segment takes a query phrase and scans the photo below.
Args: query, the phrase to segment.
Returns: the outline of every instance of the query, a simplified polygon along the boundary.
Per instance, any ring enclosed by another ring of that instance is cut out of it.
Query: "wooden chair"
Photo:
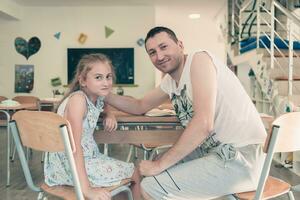
[[[39,192],[38,199],[43,199],[44,192],[61,198],[70,200],[76,199],[83,200],[84,198],[81,189],[78,176],[75,165],[73,154],[76,150],[72,133],[71,128],[67,120],[59,115],[52,112],[36,111],[18,111],[13,115],[12,120],[9,125],[15,142],[20,160],[27,184],[33,191]],[[23,146],[45,152],[58,152],[65,151],[69,162],[74,183],[74,187],[68,186],[58,186],[50,187],[44,183],[43,183],[38,186],[33,182],[23,148]],[[124,191],[128,193],[128,199],[132,199],[132,195],[129,187],[131,180],[127,179],[122,181],[120,185],[107,188],[111,192],[112,196]]]
[[[36,111],[40,110],[40,99],[38,97],[32,96],[15,96],[12,100],[19,102],[21,104],[32,104],[33,106],[29,108],[26,108],[26,110],[31,110]],[[12,144],[12,151],[11,160],[14,161],[15,157],[16,147],[15,149],[14,144]],[[32,152],[28,147],[27,150],[26,154],[27,158],[31,155]]]
[[[20,103],[31,103],[35,105],[35,106],[26,110],[40,110],[40,99],[38,97],[32,96],[15,96],[12,100],[16,101]]]
[[[6,97],[2,96],[0,96],[0,102],[7,99]]]
[[[6,125],[7,121],[7,115],[4,113],[0,112],[0,126],[6,126],[7,124]],[[7,100],[7,98],[3,96],[0,96],[0,104],[3,100]]]
[[[246,192],[234,194],[238,199],[245,200],[252,200],[269,199],[277,197],[284,194],[288,194],[290,200],[294,200],[293,194],[291,190],[291,185],[284,181],[270,176],[269,175],[270,168],[272,161],[274,153],[281,152],[292,152],[300,150],[300,112],[291,112],[283,115],[277,118],[272,124],[272,129],[265,142],[264,151],[266,155],[265,161],[263,167],[259,181],[258,186],[256,191]]]

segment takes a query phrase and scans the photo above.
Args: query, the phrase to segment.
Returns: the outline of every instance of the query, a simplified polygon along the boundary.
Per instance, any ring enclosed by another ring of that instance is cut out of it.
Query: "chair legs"
[[[132,155],[132,154],[134,150],[134,146],[132,145],[130,145],[129,153],[128,153],[127,157],[126,162],[130,162]]]
[[[290,200],[295,200],[294,196],[292,191],[289,191],[288,194]]]
[[[37,199],[38,200],[48,200],[47,195],[46,197],[44,192],[39,192]]]
[[[153,149],[152,150],[149,154],[149,160],[153,160],[154,156],[159,154],[159,151],[163,149],[167,149],[172,147],[172,145],[161,145],[163,146],[159,146]]]

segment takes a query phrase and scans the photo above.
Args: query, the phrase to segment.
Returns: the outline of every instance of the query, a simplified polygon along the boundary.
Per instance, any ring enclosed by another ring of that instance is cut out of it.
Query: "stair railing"
[[[257,38],[256,43],[257,41],[257,48],[261,48],[260,43],[266,50],[270,56],[270,68],[273,69],[275,65],[282,71],[284,71],[284,67],[280,63],[276,57],[280,58],[281,57],[286,57],[282,50],[274,43],[275,37],[280,39],[283,44],[288,48],[288,58],[289,56],[288,63],[288,96],[293,94],[293,65],[294,57],[300,58],[297,52],[293,50],[293,40],[299,40],[298,36],[293,33],[292,27],[295,26],[300,27],[300,20],[293,14],[287,9],[277,2],[279,1],[271,0],[270,12],[265,6],[264,7],[260,1],[257,4],[257,32],[256,34]],[[288,21],[288,27],[284,26],[275,15],[275,11],[279,10],[283,15],[287,17]],[[270,36],[264,31],[260,30],[260,25],[262,21],[269,27],[270,31]],[[283,39],[284,35],[283,37],[277,30],[276,32],[275,23],[280,26],[281,29],[286,32],[285,36],[288,40]],[[269,23],[267,19],[264,19],[260,13],[260,9],[268,13],[271,20]],[[261,35],[265,36],[269,41],[271,45],[268,45],[262,40]],[[300,89],[294,87],[295,89],[300,91]],[[275,48],[277,53],[275,57]]]

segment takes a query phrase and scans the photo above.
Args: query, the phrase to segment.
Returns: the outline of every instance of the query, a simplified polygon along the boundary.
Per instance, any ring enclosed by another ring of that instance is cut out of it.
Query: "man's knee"
[[[151,193],[155,190],[154,187],[155,183],[153,177],[145,177],[141,182],[141,186],[142,194],[144,199],[147,200],[154,199],[151,197]]]
[[[141,182],[141,189],[142,187],[143,191],[147,191],[152,187],[153,187],[154,182],[153,181],[153,177],[145,177]]]

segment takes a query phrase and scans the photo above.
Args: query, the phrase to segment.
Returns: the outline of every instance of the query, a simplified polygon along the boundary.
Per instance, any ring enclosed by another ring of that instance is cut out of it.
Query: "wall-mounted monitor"
[[[134,48],[69,48],[67,49],[68,71],[68,83],[70,83],[75,75],[76,67],[80,59],[83,55],[94,53],[100,53],[104,54],[110,58],[114,67],[115,72],[116,76],[116,80],[115,83],[120,85],[124,84],[133,85],[134,83]]]

